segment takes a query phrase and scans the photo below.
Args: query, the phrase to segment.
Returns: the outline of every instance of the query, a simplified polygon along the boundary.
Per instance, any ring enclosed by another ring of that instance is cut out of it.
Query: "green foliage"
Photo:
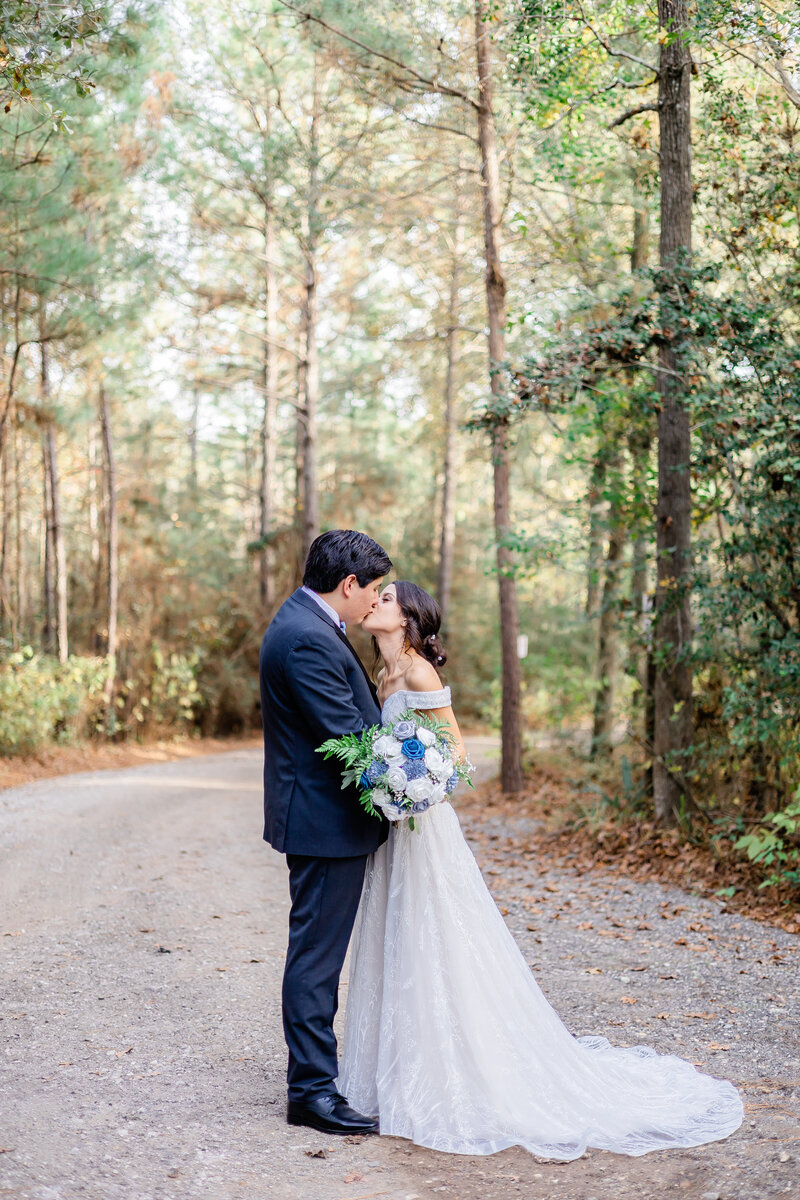
[[[85,98],[95,86],[90,62],[80,60],[83,47],[109,25],[110,5],[91,0],[80,0],[68,5],[47,0],[33,5],[27,0],[0,0],[0,103],[4,112],[9,113],[16,102],[27,102],[45,111],[57,128],[64,124],[65,112],[51,103],[51,88],[54,83],[68,83],[74,95]]]
[[[736,848],[744,851],[749,859],[769,871],[759,887],[788,885],[800,893],[800,786],[793,801],[782,810],[765,814],[761,821],[749,832],[739,837],[735,844]]]
[[[197,651],[189,654],[164,651],[160,645],[152,645],[149,663],[141,674],[122,680],[116,702],[120,713],[129,729],[142,731],[145,727],[151,732],[186,729],[194,725],[196,714],[204,702],[198,687],[196,674],[200,656]]]
[[[25,755],[34,753],[49,743],[70,741],[89,732],[100,716],[108,665],[105,659],[71,656],[64,665],[52,656],[35,653],[31,645],[9,654],[0,668],[0,755]]]

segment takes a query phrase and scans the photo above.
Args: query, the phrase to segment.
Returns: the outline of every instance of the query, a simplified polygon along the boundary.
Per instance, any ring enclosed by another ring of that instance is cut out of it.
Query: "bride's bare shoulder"
[[[405,683],[408,690],[424,692],[441,690],[443,686],[440,677],[432,664],[420,656],[416,656],[405,675]]]

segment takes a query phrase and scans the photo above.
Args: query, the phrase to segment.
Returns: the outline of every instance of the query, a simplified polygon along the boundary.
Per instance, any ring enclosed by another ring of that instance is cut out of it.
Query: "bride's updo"
[[[398,604],[407,622],[405,633],[408,642],[414,650],[438,668],[445,664],[447,656],[438,635],[441,624],[441,615],[439,607],[434,598],[420,586],[408,581],[395,581],[395,588]]]

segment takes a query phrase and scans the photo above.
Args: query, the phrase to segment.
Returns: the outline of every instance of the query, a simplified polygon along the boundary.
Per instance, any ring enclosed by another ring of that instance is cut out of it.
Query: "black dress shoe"
[[[349,1106],[345,1098],[337,1093],[319,1095],[305,1102],[288,1100],[287,1111],[287,1123],[291,1125],[306,1126],[331,1134],[363,1134],[378,1133],[378,1119],[360,1114]]]

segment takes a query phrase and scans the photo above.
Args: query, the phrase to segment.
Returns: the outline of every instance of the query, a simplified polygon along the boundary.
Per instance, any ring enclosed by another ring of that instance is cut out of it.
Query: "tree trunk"
[[[492,435],[494,482],[494,515],[499,592],[502,674],[502,739],[501,784],[505,792],[519,792],[523,785],[521,762],[521,682],[517,643],[519,630],[516,585],[512,552],[506,542],[511,531],[509,430],[507,418],[501,418],[495,426]],[[505,293],[506,285],[501,262],[501,211],[498,162],[492,101],[492,82],[488,18],[489,0],[475,0],[476,51],[479,92],[478,132],[481,157],[481,174],[486,260],[486,286],[489,332],[490,385],[493,399],[499,403],[503,392],[501,365],[505,358],[504,330],[506,319]]]
[[[320,77],[317,57],[315,53],[313,80],[313,95],[309,150],[309,180],[307,202],[307,236],[305,250],[305,292],[303,309],[305,341],[305,359],[303,375],[303,438],[302,461],[303,527],[302,549],[304,558],[319,532],[319,515],[317,453],[317,416],[319,393],[319,372],[317,338],[317,266],[316,259],[319,225],[319,125],[321,114]]]
[[[690,589],[691,539],[690,425],[680,356],[669,341],[659,349],[659,370],[657,546],[657,575],[655,641],[656,654],[654,756],[654,807],[657,818],[669,824],[675,821],[682,793],[679,775],[689,766],[688,754],[693,738]],[[659,26],[676,37],[661,47],[659,89],[660,153],[660,264],[662,271],[662,324],[674,324],[674,307],[683,288],[680,267],[687,267],[691,248],[691,205],[692,199],[690,93],[691,54],[685,38],[688,27],[686,0],[658,0]]]
[[[28,627],[29,616],[28,573],[23,548],[22,532],[23,510],[22,484],[20,466],[20,436],[16,420],[12,430],[11,442],[13,447],[14,467],[15,546],[16,582],[16,602],[15,606],[16,622],[15,647],[19,640],[24,640]]]
[[[263,401],[263,418],[261,434],[262,454],[260,489],[259,566],[259,592],[261,606],[266,615],[275,603],[275,560],[274,547],[269,540],[272,534],[275,509],[276,422],[277,408],[277,295],[274,264],[275,252],[275,237],[269,137],[271,133],[271,103],[268,96],[266,103],[266,121],[264,155],[265,189],[264,215],[265,289],[265,332],[262,369]]]
[[[619,616],[619,582],[622,556],[626,535],[619,496],[615,493],[609,509],[609,535],[598,634],[597,676],[598,684],[595,702],[591,757],[610,753],[617,664]],[[612,471],[619,471],[619,459],[610,464]]]
[[[45,489],[46,519],[48,524],[45,559],[46,628],[48,645],[54,649],[61,663],[66,662],[68,655],[67,577],[65,545],[61,515],[60,484],[57,446],[51,410],[48,351],[44,335],[45,318],[43,308],[40,313],[41,403],[45,421],[43,432],[46,481]]]
[[[41,434],[42,458],[42,481],[43,529],[44,535],[42,544],[43,552],[42,565],[43,611],[42,646],[45,654],[54,654],[56,647],[56,606],[52,508],[50,456],[50,442],[45,428]]]
[[[601,582],[601,569],[604,535],[604,524],[602,508],[602,493],[605,482],[607,449],[602,439],[595,455],[587,495],[587,503],[589,514],[589,538],[586,587],[585,616],[590,619],[596,617],[600,598]]]
[[[7,439],[0,449],[0,471],[2,475],[2,525],[0,529],[0,637],[5,637],[6,633],[13,628],[12,613],[9,592],[9,575],[11,516],[12,499],[10,465],[9,443]]]
[[[90,538],[90,556],[92,575],[92,586],[91,607],[92,621],[91,644],[93,653],[98,654],[102,652],[99,634],[97,628],[101,606],[102,584],[102,563],[100,533],[100,505],[98,481],[98,438],[96,428],[93,423],[89,430],[88,453],[89,468],[88,477],[88,515]]]
[[[105,696],[108,712],[107,724],[110,733],[115,731],[114,690],[116,671],[118,608],[118,529],[116,473],[110,405],[104,385],[101,382],[99,392],[99,416],[104,459],[104,472],[106,484],[106,530],[107,536],[106,557],[107,561],[106,600],[107,633],[105,650],[109,661],[108,672],[105,688]]]
[[[65,547],[61,514],[60,487],[56,441],[54,426],[50,422],[45,431],[45,437],[48,445],[47,462],[50,479],[49,490],[51,531],[50,542],[53,559],[55,637],[56,651],[60,662],[66,662],[68,654],[67,576]]]
[[[447,356],[444,397],[444,451],[439,562],[437,592],[438,602],[442,617],[442,627],[446,632],[451,590],[455,536],[455,517],[457,470],[457,419],[455,385],[459,312],[459,293],[461,258],[463,253],[463,199],[465,192],[458,179],[449,299],[448,303]]]
[[[634,628],[629,665],[629,670],[639,682],[639,689],[633,696],[633,720],[646,711],[647,706],[648,686],[647,658],[652,656],[652,638],[650,604],[650,597],[648,589],[648,547],[645,532],[639,519],[635,517],[635,527],[633,539],[630,603]],[[634,427],[628,434],[628,450],[631,462],[632,489],[635,500],[644,495],[650,453],[651,439],[648,430]],[[647,741],[648,736],[647,729],[643,726],[640,731]]]

